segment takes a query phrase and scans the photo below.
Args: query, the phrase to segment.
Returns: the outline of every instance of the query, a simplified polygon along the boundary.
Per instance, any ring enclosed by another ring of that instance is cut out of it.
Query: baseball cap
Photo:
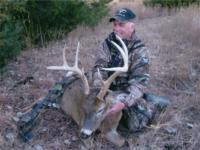
[[[117,20],[121,22],[125,22],[134,20],[136,17],[136,16],[130,9],[126,8],[122,8],[118,10],[117,10],[114,15],[114,16],[109,19],[109,22],[113,22],[111,21]]]

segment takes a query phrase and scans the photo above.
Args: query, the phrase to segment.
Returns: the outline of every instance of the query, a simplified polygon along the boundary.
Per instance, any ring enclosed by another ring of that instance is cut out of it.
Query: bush
[[[64,1],[56,0],[43,1],[37,0],[29,0],[25,3],[16,3],[19,5],[23,5],[23,9],[16,9],[16,4],[12,3],[10,7],[10,12],[14,18],[22,21],[26,30],[26,36],[30,38],[32,44],[43,43],[50,40],[60,36],[61,35],[70,31],[75,28],[77,24],[84,23],[90,25],[94,25],[98,22],[101,17],[105,15],[106,11],[105,6],[105,1],[99,3],[95,2],[90,5],[90,6],[85,3],[81,0],[68,0]]]
[[[1,52],[0,57],[0,68],[4,65],[8,59],[16,55],[22,48],[24,40],[26,45],[30,43],[32,44],[43,45],[50,40],[61,37],[73,29],[79,24],[85,24],[91,26],[97,24],[100,19],[107,13],[106,4],[109,0],[102,0],[98,2],[94,1],[89,4],[82,0],[47,0],[14,0],[10,1],[6,0],[1,0],[0,3],[0,40],[1,38],[0,45]]]
[[[199,0],[144,0],[144,4],[148,6],[158,6],[171,8],[174,7],[189,6],[191,4],[195,3],[199,5],[200,4]]]
[[[6,6],[5,8],[2,4],[0,8],[0,68],[1,68],[6,64],[8,60],[12,58],[18,54],[22,48],[24,43],[22,39],[23,28],[22,27],[21,23],[18,21],[14,21],[10,16],[5,13],[6,11]]]

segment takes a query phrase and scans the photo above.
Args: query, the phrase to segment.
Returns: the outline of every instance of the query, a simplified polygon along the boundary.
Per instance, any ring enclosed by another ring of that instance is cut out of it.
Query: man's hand
[[[124,103],[120,102],[117,102],[117,103],[112,106],[112,107],[107,110],[106,115],[107,116],[114,115],[120,111],[125,107]]]

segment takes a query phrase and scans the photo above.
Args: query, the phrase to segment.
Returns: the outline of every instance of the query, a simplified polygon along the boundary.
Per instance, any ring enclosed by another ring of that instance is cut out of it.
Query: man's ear
[[[134,29],[135,25],[132,21],[131,24],[130,24],[132,29]]]

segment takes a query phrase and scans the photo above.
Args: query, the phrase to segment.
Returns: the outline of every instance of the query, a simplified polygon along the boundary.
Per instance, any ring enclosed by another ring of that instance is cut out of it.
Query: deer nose
[[[82,139],[86,139],[90,137],[92,133],[92,131],[87,129],[82,129],[80,133],[80,138]]]
[[[82,139],[86,139],[90,137],[91,136],[86,134],[82,132],[81,131],[80,138]]]

